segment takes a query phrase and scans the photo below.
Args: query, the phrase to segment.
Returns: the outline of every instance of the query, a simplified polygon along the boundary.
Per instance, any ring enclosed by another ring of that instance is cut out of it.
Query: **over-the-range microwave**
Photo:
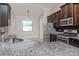
[[[60,22],[60,26],[73,26],[73,17],[69,17],[71,18],[61,19]]]

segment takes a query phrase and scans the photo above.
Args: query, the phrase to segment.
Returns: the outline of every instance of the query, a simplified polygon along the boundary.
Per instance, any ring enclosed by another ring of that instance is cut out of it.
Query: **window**
[[[32,21],[30,20],[23,20],[23,31],[32,31]]]

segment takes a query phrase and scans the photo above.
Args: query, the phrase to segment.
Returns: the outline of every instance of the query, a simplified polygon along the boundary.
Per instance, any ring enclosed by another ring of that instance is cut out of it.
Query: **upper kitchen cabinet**
[[[68,18],[73,16],[73,4],[71,3],[68,3],[64,4],[64,5],[59,8],[61,8],[60,17],[62,19]]]
[[[68,3],[64,4],[62,7],[61,5],[61,9],[58,11],[49,16],[48,17],[48,22],[54,23],[54,26],[57,27],[79,27],[79,3]]]
[[[78,26],[79,28],[79,3],[75,3],[74,6],[74,25]]]
[[[0,3],[0,27],[4,27],[9,25],[10,23],[10,9],[11,9],[9,4],[4,3]]]
[[[53,16],[53,22],[55,27],[59,27],[60,25],[60,11],[58,11],[54,13]]]
[[[54,25],[54,27],[59,27],[60,25],[60,10],[56,12],[47,17],[48,22],[55,24]]]
[[[63,5],[65,6],[61,6],[60,17],[60,19],[64,19],[66,15],[65,16],[66,12],[66,8],[65,7],[67,6]]]
[[[73,17],[73,4],[71,3],[67,3],[66,6],[66,18]]]
[[[74,27],[72,26],[77,27],[75,26],[79,27],[79,3],[66,3],[65,5],[61,6],[60,19],[60,26],[71,26]]]
[[[51,23],[53,23],[52,15],[50,15],[47,17],[47,21]]]

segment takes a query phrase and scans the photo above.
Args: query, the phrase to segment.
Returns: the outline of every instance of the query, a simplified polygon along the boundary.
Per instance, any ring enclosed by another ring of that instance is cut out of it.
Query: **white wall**
[[[29,20],[32,20],[33,24],[33,31],[31,32],[23,32],[22,29],[22,22],[23,20],[27,20],[27,17],[25,16],[18,16],[16,22],[16,26],[17,30],[15,31],[18,33],[16,33],[18,37],[25,38],[39,38],[39,20],[35,17],[33,17]]]
[[[31,19],[29,19],[33,21],[33,31],[31,32],[23,32],[22,29],[22,20],[27,20],[26,16],[17,16],[17,18],[16,19],[12,19],[11,21],[11,25],[9,29],[9,35],[13,35],[16,34],[17,36],[17,37],[21,38],[19,37],[24,38],[39,38],[39,20],[37,18],[33,17]]]
[[[23,32],[22,29],[22,20],[27,20],[27,17],[25,16],[20,16],[14,15],[13,9],[12,12],[11,15],[12,13],[11,20],[11,26],[9,26],[8,35],[17,35],[17,37],[22,38],[39,38],[40,36],[39,37],[40,33],[40,29],[39,31],[40,27],[38,26],[40,26],[39,22],[41,21],[37,18],[39,17],[30,17],[30,20],[34,21],[33,22],[33,31],[31,32]]]

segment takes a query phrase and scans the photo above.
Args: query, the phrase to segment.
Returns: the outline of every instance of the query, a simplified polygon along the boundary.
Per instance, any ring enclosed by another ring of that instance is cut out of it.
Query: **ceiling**
[[[40,15],[44,8],[48,8],[51,9],[52,8],[53,9],[63,4],[61,3],[10,3],[12,10],[14,10],[16,16],[23,16],[27,15],[27,10],[29,10],[29,12],[30,16],[37,17]]]

